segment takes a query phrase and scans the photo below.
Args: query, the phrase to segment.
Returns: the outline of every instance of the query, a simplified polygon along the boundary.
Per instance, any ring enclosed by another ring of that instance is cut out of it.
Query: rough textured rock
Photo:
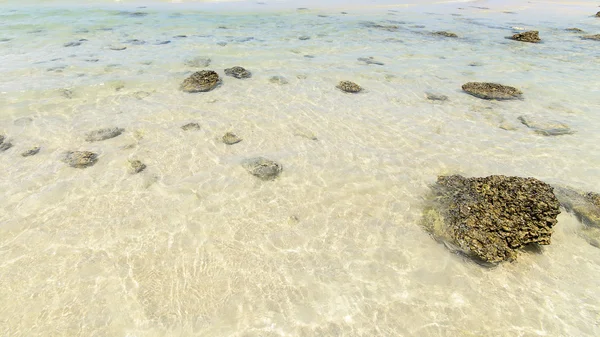
[[[200,130],[200,125],[197,123],[191,122],[193,123],[184,124],[186,125],[181,126],[181,129],[185,131],[196,130]]]
[[[129,166],[128,170],[130,174],[136,174],[142,171],[146,168],[146,165],[144,164],[139,160],[129,160]]]
[[[533,129],[538,134],[546,136],[554,136],[572,134],[574,133],[569,126],[563,123],[555,121],[541,119],[541,118],[530,116],[521,116],[517,118],[521,123],[529,128]]]
[[[488,263],[496,263],[513,260],[517,257],[517,249],[531,243],[545,245],[550,244],[552,228],[556,224],[560,206],[551,186],[534,178],[510,177],[498,175],[479,178],[467,178],[458,175],[440,176],[432,189],[434,198],[426,209],[423,219],[424,226],[437,238],[476,259]]]
[[[225,69],[225,73],[227,76],[231,76],[239,79],[250,78],[251,76],[251,72],[242,67],[238,66],[233,66],[235,67]]]
[[[88,151],[68,151],[63,154],[61,161],[62,161],[72,167],[77,168],[84,168],[92,166],[97,162],[98,158],[98,154]]]
[[[538,43],[542,40],[539,37],[539,32],[537,31],[527,31],[520,33],[515,34],[510,38],[513,40],[524,42],[534,43]]]
[[[353,82],[349,81],[342,81],[335,87],[345,92],[350,93],[357,93],[363,90],[364,89],[357,84]]]
[[[219,84],[220,80],[218,75],[216,72],[209,70],[203,70],[194,73],[189,77],[183,81],[180,87],[181,90],[189,93],[204,92],[210,91],[215,88]]]
[[[362,58],[358,58],[357,60],[365,63],[371,65],[378,65],[382,66],[385,64],[379,61],[377,61],[372,57],[360,57]]]
[[[482,99],[507,100],[521,98],[522,92],[516,88],[499,84],[494,83],[480,82],[468,82],[462,86],[462,89],[469,94]]]
[[[426,92],[426,96],[428,100],[435,101],[444,101],[448,100],[448,96],[434,93],[428,92]]]
[[[232,145],[238,143],[242,141],[242,139],[233,133],[229,132],[227,132],[222,138],[223,143],[227,144],[228,145]]]
[[[288,80],[285,77],[281,76],[273,76],[268,80],[272,83],[279,84],[281,85],[288,84]]]
[[[196,58],[189,59],[184,62],[185,65],[189,67],[197,68],[201,68],[208,67],[210,64],[212,60],[210,58],[202,57],[194,57]]]
[[[21,153],[21,156],[26,157],[32,156],[37,154],[40,150],[41,148],[38,146],[37,146],[30,148],[31,149],[25,151]]]
[[[272,180],[276,178],[282,172],[283,168],[280,164],[271,160],[261,157],[254,158],[248,159],[242,162],[242,166],[251,174],[263,180]]]
[[[600,12],[597,12],[595,16],[598,17],[600,17]]]
[[[593,35],[587,35],[580,37],[583,39],[587,40],[591,40],[600,41],[600,34],[597,34]]]
[[[120,135],[124,132],[124,129],[115,127],[113,128],[106,128],[95,130],[90,132],[85,135],[85,140],[89,142],[103,141],[104,140],[110,139],[116,137]]]
[[[452,38],[456,38],[459,36],[456,34],[451,32],[443,31],[438,31],[431,33],[436,36],[448,37]]]

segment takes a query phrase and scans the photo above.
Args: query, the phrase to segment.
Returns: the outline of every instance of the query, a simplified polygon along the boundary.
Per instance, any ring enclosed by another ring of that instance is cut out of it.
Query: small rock
[[[103,141],[104,140],[110,139],[116,137],[120,135],[124,132],[124,129],[116,127],[112,128],[107,128],[95,130],[90,132],[86,134],[85,140],[89,142]]]
[[[251,174],[263,180],[272,180],[276,178],[283,170],[282,166],[278,163],[268,159],[261,157],[254,158],[248,159],[242,162],[242,166]]]
[[[495,100],[507,100],[521,98],[522,92],[514,87],[506,86],[500,84],[483,82],[468,82],[462,86],[462,89],[469,94],[482,99]]]
[[[99,59],[95,58],[87,58],[89,59],[85,59],[84,61],[92,63],[95,63],[99,61]]]
[[[360,57],[362,58],[358,58],[357,60],[365,63],[368,64],[378,65],[383,66],[384,64],[384,63],[377,61],[375,61],[373,57]]]
[[[242,67],[238,66],[233,66],[235,67],[225,69],[224,71],[227,76],[231,76],[239,79],[250,78],[251,76],[251,72]]]
[[[0,152],[3,152],[9,149],[13,146],[11,142],[7,141],[5,141],[5,136],[1,135],[0,136]]]
[[[146,42],[142,40],[136,39],[130,39],[132,40],[128,40],[125,42],[133,45],[142,45],[146,44]]]
[[[298,39],[303,41],[308,40],[312,37],[308,36],[300,36]]]
[[[242,141],[243,140],[233,133],[229,132],[227,132],[222,138],[223,143],[224,143],[228,145],[232,145],[238,143]]]
[[[600,12],[597,12],[595,16],[598,17],[600,17]]]
[[[577,33],[583,32],[584,32],[584,31],[578,28],[568,28],[564,30],[572,32],[579,32]]]
[[[187,38],[187,35],[185,35],[181,34],[183,35],[178,35],[172,36],[175,38]]]
[[[217,45],[221,46],[225,46],[229,43],[222,41],[221,42],[217,42]]]
[[[181,129],[185,131],[196,130],[200,130],[200,125],[197,123],[194,122],[186,124],[182,126],[181,125]]]
[[[0,143],[1,145],[4,141],[5,140],[5,136],[4,135],[0,135]]]
[[[180,90],[190,93],[205,92],[209,91],[217,87],[220,82],[219,77],[217,73],[211,70],[203,70],[194,73],[189,77],[183,81],[180,87]]]
[[[364,89],[357,84],[353,82],[349,81],[342,81],[335,87],[345,92],[350,93],[357,93],[363,90]]]
[[[524,42],[534,43],[538,43],[542,40],[539,37],[539,32],[537,31],[527,31],[520,33],[515,34],[510,38],[513,40]]]
[[[448,100],[448,96],[444,95],[427,92],[426,95],[426,96],[428,100],[437,101],[444,101]]]
[[[127,47],[125,46],[109,46],[109,49],[112,50],[117,51],[121,51],[127,49]]]
[[[82,43],[78,41],[72,41],[74,42],[69,42],[64,44],[63,46],[66,47],[71,47],[80,46]]]
[[[139,100],[141,100],[151,95],[151,93],[146,91],[138,91],[134,93],[133,92],[133,97],[134,97]]]
[[[35,155],[39,152],[41,148],[39,146],[35,146],[28,150],[21,153],[21,156],[26,157]]]
[[[197,58],[190,59],[185,61],[184,64],[189,67],[197,68],[201,68],[208,67],[210,64],[212,60],[210,58],[200,57],[195,57]]]
[[[162,41],[158,41],[154,44],[157,45],[164,45],[169,44],[172,42],[169,40],[166,40]]]
[[[146,168],[146,165],[144,164],[139,160],[129,160],[129,173],[132,174],[136,174],[142,171]]]
[[[281,76],[273,76],[268,80],[272,83],[283,85],[288,83],[287,79]]]
[[[569,126],[561,122],[544,120],[539,118],[528,116],[521,116],[517,118],[522,124],[532,129],[537,133],[541,135],[548,136],[554,136],[572,134],[574,133]]]
[[[431,33],[436,36],[448,37],[452,38],[456,38],[459,36],[456,34],[451,32],[443,31],[438,31]]]
[[[66,98],[71,99],[73,98],[73,92],[69,89],[60,89],[58,90],[60,94],[60,95]]]
[[[316,57],[313,55],[304,55],[305,58],[311,58],[311,59]]]
[[[77,168],[84,168],[92,166],[97,162],[98,158],[98,154],[88,151],[68,151],[63,154],[61,161],[62,161],[72,167]]]
[[[581,39],[590,40],[600,41],[600,34],[597,34],[593,35],[587,35],[581,37],[583,38]]]

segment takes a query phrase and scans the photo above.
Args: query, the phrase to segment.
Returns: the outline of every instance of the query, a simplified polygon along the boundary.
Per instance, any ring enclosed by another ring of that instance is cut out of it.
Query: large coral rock
[[[437,238],[480,261],[491,263],[513,260],[517,257],[517,249],[531,243],[550,245],[552,228],[557,222],[557,216],[560,212],[559,203],[551,186],[534,178],[510,177],[497,175],[480,178],[467,178],[457,175],[451,176],[440,176],[433,188],[434,196],[432,204],[428,206],[424,215],[423,224]]]

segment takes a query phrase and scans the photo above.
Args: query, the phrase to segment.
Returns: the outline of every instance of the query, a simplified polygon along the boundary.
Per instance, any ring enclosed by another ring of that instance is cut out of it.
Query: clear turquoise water
[[[600,44],[563,29],[576,26],[591,34],[600,33],[600,20],[589,15],[596,8],[571,6],[513,11],[475,8],[468,4],[442,4],[388,9],[265,10],[195,6],[103,7],[3,7],[0,11],[0,130],[15,146],[0,155],[0,289],[0,335],[137,336],[190,335],[215,336],[441,336],[599,336],[600,298],[596,290],[600,269],[599,252],[579,235],[581,225],[570,215],[562,213],[552,242],[541,254],[523,253],[517,262],[488,270],[449,253],[418,227],[424,195],[438,174],[457,173],[473,176],[496,174],[528,176],[589,191],[600,191],[598,67]],[[185,62],[196,57],[211,58],[209,67],[223,76],[223,85],[208,93],[186,94],[178,90],[179,83],[195,69]],[[484,102],[461,92],[460,86],[467,81],[491,81],[516,86],[524,92],[524,101]],[[238,165],[245,158],[259,155],[279,161],[285,169],[275,182],[259,182]],[[545,138],[517,121],[523,115],[567,123],[575,134]],[[80,171],[67,167],[58,159],[65,150],[90,150],[101,154],[97,165]],[[124,135],[103,142],[86,143],[83,135],[90,130],[114,126],[126,128]],[[533,45],[504,39],[522,28],[539,30],[544,43]],[[251,79],[239,80],[224,76],[223,69],[240,64],[254,73]],[[340,80],[355,80],[366,92],[349,96],[334,88]],[[134,177],[126,172],[127,159],[140,159],[149,167]],[[217,139],[229,130],[245,139],[230,148]],[[459,39],[443,39],[428,34],[441,29],[456,32]],[[43,148],[38,155],[24,159],[18,154],[36,144]],[[447,102],[427,101],[426,91],[448,96]],[[182,132],[180,125],[198,121],[201,131]],[[371,27],[371,23],[399,26],[393,32]],[[368,65],[356,59],[370,56],[385,65]],[[270,83],[271,76],[285,76],[286,85]],[[126,46],[126,50],[114,51],[109,46]],[[80,46],[63,47],[84,38]]]

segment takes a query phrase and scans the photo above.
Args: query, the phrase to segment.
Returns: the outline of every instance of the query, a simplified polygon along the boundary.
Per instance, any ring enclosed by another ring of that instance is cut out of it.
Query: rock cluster
[[[550,244],[552,228],[556,224],[560,206],[551,186],[534,178],[510,177],[498,175],[479,178],[467,178],[457,175],[440,176],[433,188],[433,200],[425,213],[423,225],[437,238],[480,261],[491,263],[513,260],[517,257],[517,249],[531,243],[545,245]]]

